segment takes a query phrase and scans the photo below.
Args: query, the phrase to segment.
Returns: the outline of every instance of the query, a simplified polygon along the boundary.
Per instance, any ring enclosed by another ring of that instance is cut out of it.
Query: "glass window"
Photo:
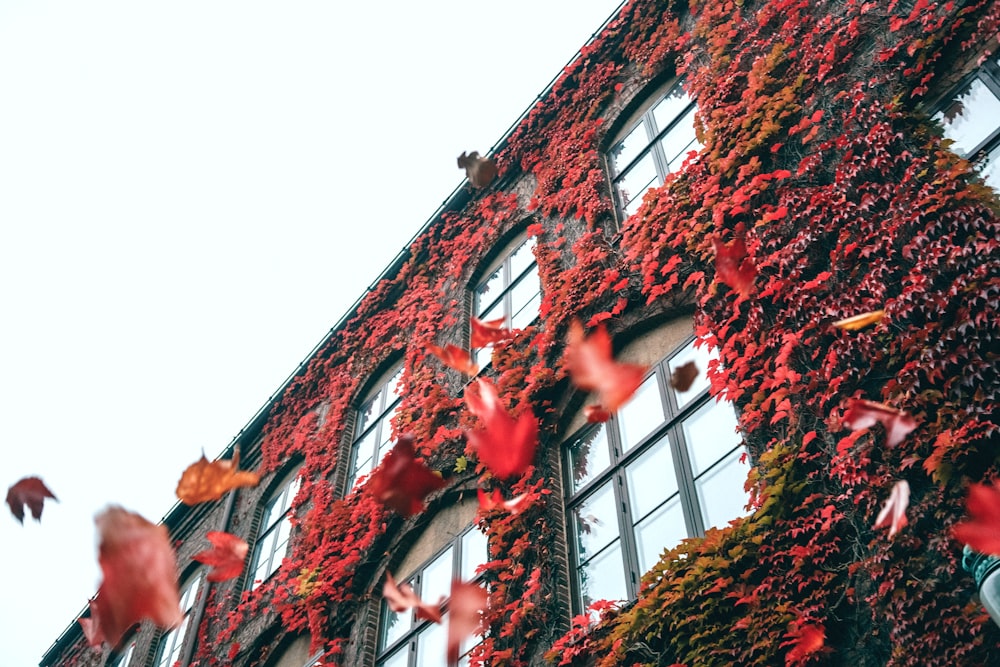
[[[1000,111],[1000,59],[994,59],[987,62],[967,80],[958,86],[934,116],[943,126],[945,136],[953,141],[952,147],[954,151],[978,164],[983,181],[994,188],[1000,190]]]
[[[667,174],[679,170],[689,152],[699,150],[701,146],[696,139],[694,123],[695,105],[685,92],[681,83],[677,83],[669,91],[653,104],[629,130],[624,138],[611,149],[609,156],[619,208],[628,217],[637,211],[644,195],[649,189],[663,184]]]
[[[359,409],[351,451],[351,473],[347,490],[353,489],[360,478],[371,473],[392,447],[392,428],[391,421],[399,407],[402,397],[400,383],[403,371],[402,365],[391,373],[389,379],[379,385]]]
[[[280,566],[288,547],[291,530],[291,504],[300,486],[300,478],[296,476],[285,485],[267,504],[262,515],[261,526],[254,548],[249,570],[252,576],[250,586],[251,590],[256,588],[273,574]]]
[[[182,622],[175,628],[163,635],[158,645],[157,656],[155,667],[172,667],[179,663],[184,642],[192,621],[192,612],[198,599],[202,586],[202,576],[200,572],[183,590],[180,597],[180,607],[184,615]],[[126,665],[127,661],[120,664]]]
[[[124,649],[108,662],[109,667],[128,667],[129,664],[135,652],[136,644],[135,640],[133,638]]]
[[[415,618],[412,610],[401,613],[393,612],[383,600],[381,605],[376,667],[436,667],[443,664],[446,653],[447,616],[438,624]],[[440,552],[419,567],[406,581],[421,599],[431,604],[441,600],[446,606],[452,580],[473,581],[478,580],[477,568],[488,561],[487,538],[475,526],[471,526],[454,539]],[[475,645],[475,641],[467,641],[461,648],[460,664],[468,664],[467,655]]]
[[[475,290],[475,318],[485,321],[503,319],[507,328],[520,329],[530,325],[537,317],[541,300],[541,286],[534,254],[534,238],[522,241],[506,256],[498,267],[481,281]],[[489,364],[492,352],[488,347],[475,352],[476,362],[481,368]]]
[[[682,539],[703,534],[706,528],[721,525],[744,514],[748,496],[743,489],[749,469],[732,405],[710,398],[704,374],[710,358],[705,349],[695,348],[693,339],[656,365],[629,403],[604,424],[592,425],[567,443],[564,456],[571,549],[578,612],[599,600],[625,600],[637,597],[640,576],[657,562],[663,550],[679,543]],[[694,359],[700,375],[690,390],[679,393],[668,384],[672,369]]]

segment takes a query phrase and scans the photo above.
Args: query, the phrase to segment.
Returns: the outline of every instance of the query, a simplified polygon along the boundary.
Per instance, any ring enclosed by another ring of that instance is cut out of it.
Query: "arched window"
[[[952,149],[963,156],[978,163],[983,182],[1000,191],[1000,58],[995,57],[985,62],[976,72],[969,75],[947,98],[942,107],[933,117],[943,125],[945,136],[953,141]]]
[[[622,133],[623,138],[615,142],[608,154],[618,207],[625,218],[637,211],[644,195],[649,189],[663,184],[667,174],[679,170],[688,152],[699,149],[694,127],[695,104],[688,96],[680,82],[676,82],[664,93],[654,97],[652,102],[635,121],[629,124]]]
[[[109,667],[128,667],[129,664],[136,649],[136,642],[134,636],[117,655],[110,658],[108,664]]]
[[[250,577],[250,590],[255,589],[272,575],[279,568],[288,548],[291,531],[291,504],[300,487],[300,477],[296,474],[289,479],[268,501],[263,510],[260,526],[249,567]]]
[[[158,644],[155,667],[172,667],[179,664],[186,638],[191,628],[193,612],[202,590],[203,578],[202,572],[200,571],[186,583],[182,590],[180,598],[180,607],[184,615],[183,619],[179,625],[162,636]]]
[[[397,581],[411,585],[422,600],[432,604],[443,598],[445,609],[453,580],[478,581],[477,568],[488,560],[487,537],[469,520],[476,515],[477,502],[466,502],[439,513],[410,550],[399,567]],[[445,661],[448,619],[446,613],[440,624],[416,619],[412,611],[396,614],[382,599],[380,603],[379,626],[376,647],[376,667],[417,667],[443,665]],[[479,640],[474,636],[466,640],[460,648],[459,665],[468,665],[468,654]]]
[[[392,435],[391,420],[398,409],[402,398],[400,383],[404,367],[398,366],[388,373],[388,378],[380,382],[364,401],[358,411],[352,441],[350,457],[350,474],[347,487],[348,492],[354,487],[359,478],[372,472],[392,447]]]
[[[564,450],[564,471],[571,557],[578,612],[597,600],[625,600],[637,597],[640,575],[654,565],[664,548],[675,546],[685,537],[702,535],[707,527],[719,526],[745,513],[747,494],[743,491],[748,469],[732,405],[710,399],[704,372],[710,357],[690,340],[656,364],[633,398],[606,423],[585,427],[566,443]],[[681,393],[670,386],[672,370],[693,360],[701,372],[690,389]]]
[[[541,298],[541,286],[534,254],[535,239],[521,237],[508,247],[492,265],[485,278],[478,283],[474,291],[474,304],[473,311],[476,318],[485,321],[502,319],[506,328],[521,329],[532,323],[537,316]],[[476,362],[481,368],[489,363],[491,351],[486,349],[476,351]]]

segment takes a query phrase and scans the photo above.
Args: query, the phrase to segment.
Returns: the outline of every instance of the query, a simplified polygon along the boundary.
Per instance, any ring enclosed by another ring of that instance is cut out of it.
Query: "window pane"
[[[742,441],[735,431],[737,424],[733,407],[727,403],[718,403],[710,400],[685,421],[683,425],[693,472],[696,477],[720,460]]]
[[[367,474],[372,468],[372,459],[374,452],[377,429],[373,428],[361,438],[355,442],[354,447],[356,459],[354,465],[355,478],[363,474]]]
[[[680,366],[693,361],[698,370],[698,374],[689,389],[683,393],[672,389],[678,407],[682,408],[693,399],[709,388],[710,384],[707,377],[708,362],[716,355],[709,354],[707,347],[695,348],[695,341],[691,341],[688,345],[668,362],[668,370],[671,374]]]
[[[494,317],[482,317],[483,313],[495,303],[496,299],[500,297],[505,288],[503,272],[503,267],[501,266],[482,283],[476,290],[476,308],[477,316],[481,319],[494,319]]]
[[[672,171],[676,171],[680,166],[689,150],[693,150],[697,143],[694,122],[695,110],[693,106],[684,117],[679,120],[676,125],[661,138],[660,144]]]
[[[364,403],[358,413],[358,424],[355,433],[360,435],[371,426],[372,422],[377,416],[376,412],[379,408],[381,397],[381,390],[373,397]]]
[[[453,574],[453,549],[449,548],[424,568],[421,579],[420,596],[426,603],[435,604],[439,599],[449,597]]]
[[[674,121],[688,106],[691,102],[690,97],[687,95],[682,86],[676,86],[654,107],[652,113],[656,123],[657,132],[661,132],[667,129]]]
[[[540,284],[536,265],[511,289],[511,303],[512,313],[511,324],[512,328],[523,328],[531,323],[538,314],[537,297],[540,292]]]
[[[997,129],[1000,122],[1000,101],[980,79],[976,78],[958,92],[951,102],[941,111],[933,117],[942,123],[945,136],[954,141],[953,150],[967,156],[993,132]]]
[[[386,401],[386,408],[392,407],[392,405],[402,397],[403,388],[400,383],[403,373],[404,367],[400,366],[386,385],[387,394]]]
[[[512,317],[511,323],[511,327],[517,329],[522,329],[528,326],[535,320],[538,315],[540,306],[541,298],[540,292],[536,292],[532,298],[518,311],[516,311]]]
[[[572,511],[574,527],[578,548],[577,552],[579,560],[584,560],[596,553],[619,537],[619,531],[616,502],[612,484],[608,482]]]
[[[623,449],[627,451],[637,444],[659,426],[665,419],[660,392],[655,374],[647,378],[626,405],[619,410],[618,417],[618,423],[621,434]]]
[[[580,587],[584,607],[588,606],[598,600],[620,600],[627,599],[628,595],[626,585],[624,565],[619,541],[604,552],[590,561],[584,564],[578,569]]]
[[[607,434],[604,424],[600,424],[577,441],[568,450],[569,463],[571,479],[568,484],[574,494],[592,480],[601,472],[610,466],[610,456],[608,446]]]
[[[721,462],[696,481],[696,485],[704,523],[706,527],[726,525],[730,520],[747,514],[745,507],[749,495],[743,490],[749,470],[749,465],[740,461],[745,450],[740,446]]]
[[[980,170],[980,175],[986,184],[1000,191],[1000,144],[998,144],[991,149],[986,156],[979,161],[982,166]]]
[[[649,188],[660,185],[661,181],[658,177],[652,153],[648,153],[623,176],[616,183],[621,195],[626,213],[630,215],[637,211],[643,196]]]
[[[463,581],[469,581],[475,578],[477,568],[488,561],[488,548],[487,537],[477,529],[473,528],[462,537],[461,546],[461,563],[460,576]]]
[[[619,174],[649,145],[650,141],[645,122],[641,121],[620,143],[613,147],[609,156],[611,160],[614,174]]]
[[[412,622],[412,611],[408,611],[399,613],[392,611],[388,606],[384,600],[381,605],[382,609],[382,623],[380,631],[378,650],[381,651],[385,648],[393,644],[410,630]]]
[[[633,520],[639,520],[658,506],[667,498],[677,492],[678,488],[672,455],[667,437],[663,438],[626,467],[626,475]]]
[[[440,667],[445,664],[446,650],[446,636],[447,619],[443,618],[440,624],[431,623],[417,635],[417,656],[416,663],[417,667]]]
[[[379,667],[407,667],[409,654],[410,650],[408,645],[404,645],[385,660],[378,663]]]
[[[657,561],[665,548],[670,548],[679,544],[681,540],[688,536],[679,496],[675,496],[672,500],[638,523],[635,527],[635,536],[639,554],[639,565],[642,572],[648,571]]]
[[[510,255],[510,280],[513,282],[530,266],[535,263],[535,258],[533,250],[536,241],[532,238],[527,240]]]

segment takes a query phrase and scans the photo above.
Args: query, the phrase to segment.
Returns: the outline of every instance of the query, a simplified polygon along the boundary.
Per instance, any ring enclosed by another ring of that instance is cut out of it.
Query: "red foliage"
[[[993,485],[983,484],[973,484],[969,486],[966,505],[970,520],[956,524],[953,528],[954,537],[980,553],[1000,556],[1000,481],[994,481]]]
[[[603,325],[599,326],[589,337],[584,337],[583,327],[577,320],[570,325],[565,356],[565,363],[574,384],[585,391],[597,391],[600,405],[609,412],[615,412],[628,401],[641,384],[649,368],[635,364],[618,363],[613,360],[611,339]]]
[[[477,488],[477,492],[480,510],[483,512],[488,512],[500,509],[505,510],[512,515],[517,515],[523,510],[528,503],[528,498],[527,494],[521,494],[509,500],[504,500],[500,489],[494,489],[491,494],[487,494],[482,488]]]
[[[499,318],[494,320],[482,321],[474,317],[470,319],[471,325],[471,346],[474,348],[481,348],[493,344],[507,340],[511,337],[512,333],[504,327],[505,322],[505,318]]]
[[[748,256],[746,246],[743,239],[738,238],[724,244],[716,237],[713,241],[715,252],[715,266],[719,279],[744,296],[749,296],[751,292],[757,275],[757,271],[752,259]]]
[[[39,477],[27,477],[18,481],[8,489],[6,501],[14,517],[23,525],[24,511],[25,504],[29,509],[32,516],[36,521],[40,521],[45,498],[57,499]]]
[[[452,584],[448,607],[447,661],[449,665],[455,664],[458,658],[461,642],[470,635],[479,631],[487,602],[487,592],[475,584],[462,582],[455,580]]]
[[[444,365],[467,375],[476,375],[479,371],[478,367],[469,355],[468,351],[451,344],[447,344],[444,348],[430,344],[427,349],[435,356],[444,363]]]
[[[425,497],[432,492],[445,486],[445,482],[440,475],[430,470],[422,461],[416,458],[414,447],[414,436],[410,434],[403,434],[381,464],[372,474],[367,486],[368,492],[380,502],[404,516],[409,516],[423,510]]]
[[[860,399],[850,399],[843,417],[843,425],[853,430],[868,428],[880,422],[886,429],[888,446],[892,447],[897,445],[913,430],[918,426],[916,420],[906,412],[891,407],[881,403]]]

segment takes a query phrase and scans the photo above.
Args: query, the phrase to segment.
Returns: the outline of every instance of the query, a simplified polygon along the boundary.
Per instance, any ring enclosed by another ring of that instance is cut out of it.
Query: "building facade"
[[[664,2],[633,0],[615,14],[492,151],[500,176],[483,189],[462,185],[222,455],[242,451],[242,467],[263,472],[261,484],[194,507],[178,505],[164,518],[177,547],[184,622],[169,632],[141,624],[118,652],[88,648],[75,622],[52,645],[41,665],[305,667],[324,664],[396,667],[444,664],[445,626],[390,610],[380,595],[388,571],[426,600],[447,597],[452,579],[480,582],[490,593],[484,633],[462,644],[460,664],[519,665],[999,664],[1000,631],[981,608],[950,527],[964,517],[966,487],[1000,473],[996,417],[1000,246],[997,220],[1000,153],[1000,62],[994,54],[1000,14],[997,2]],[[500,481],[484,470],[463,434],[478,423],[462,401],[469,377],[442,364],[428,349],[449,344],[471,352],[512,413],[530,408],[542,427],[533,465],[520,477]],[[635,396],[604,423],[587,422],[587,393],[572,387],[565,364],[566,333],[574,321],[611,332],[617,359],[650,368]],[[446,482],[413,517],[401,517],[371,496],[366,482],[401,433],[413,433],[419,454]],[[191,556],[205,548],[209,529],[238,534],[252,545],[242,577],[212,584]],[[850,398],[881,402],[914,418],[917,428],[891,447],[881,425],[851,431],[842,420]],[[908,525],[891,538],[874,519],[896,481],[909,483]],[[470,319],[501,320],[513,337],[485,348],[471,349]],[[478,490],[524,497],[521,512],[479,508]],[[834,321],[881,309],[883,319],[855,332],[832,326]],[[700,373],[683,392],[670,378],[692,360]]]

